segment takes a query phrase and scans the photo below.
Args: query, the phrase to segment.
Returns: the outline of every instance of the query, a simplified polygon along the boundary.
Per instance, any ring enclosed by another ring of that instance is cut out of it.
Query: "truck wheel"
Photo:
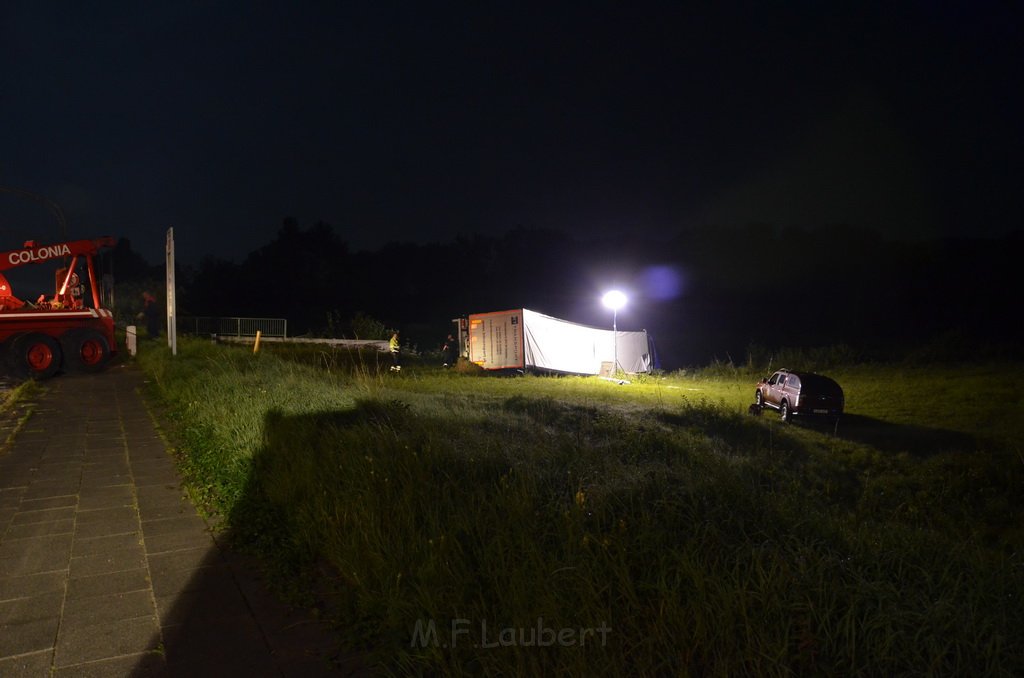
[[[14,341],[10,358],[12,366],[17,375],[34,379],[45,379],[54,375],[60,369],[62,353],[58,342],[50,336],[39,333],[29,333],[19,337]]]
[[[100,332],[92,329],[81,329],[67,332],[61,338],[61,343],[63,348],[65,368],[69,371],[76,372],[94,372],[102,370],[110,359],[111,354],[109,342]]]

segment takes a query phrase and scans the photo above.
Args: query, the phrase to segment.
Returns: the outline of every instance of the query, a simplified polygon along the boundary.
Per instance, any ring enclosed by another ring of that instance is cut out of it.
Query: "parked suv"
[[[844,413],[844,393],[838,383],[828,377],[808,372],[800,372],[783,369],[758,382],[755,394],[755,402],[759,408],[767,407],[777,410],[784,421],[790,421],[793,415],[813,415],[837,417]]]

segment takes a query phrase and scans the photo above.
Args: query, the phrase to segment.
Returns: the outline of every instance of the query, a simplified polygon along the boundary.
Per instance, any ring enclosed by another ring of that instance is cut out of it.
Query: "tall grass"
[[[233,530],[277,560],[279,571],[294,573],[321,561],[335,571],[338,636],[366,650],[382,673],[463,675],[1018,674],[1024,671],[1024,626],[1020,481],[1024,480],[1018,449],[1005,440],[952,436],[960,448],[925,453],[913,444],[944,439],[941,412],[926,413],[911,422],[893,423],[854,412],[850,434],[743,415],[753,389],[748,379],[709,374],[652,380],[626,388],[596,380],[565,378],[478,379],[413,364],[401,377],[382,372],[368,356],[327,363],[186,343],[176,361],[157,351],[142,359],[183,432],[187,468],[200,497],[229,516]],[[852,368],[844,380],[851,403],[872,379]]]
[[[34,380],[26,380],[10,389],[0,390],[0,454],[4,453],[7,446],[31,414],[33,407],[33,400],[42,387]]]
[[[275,409],[293,413],[329,410],[351,407],[354,398],[330,376],[265,355],[254,355],[244,348],[230,348],[194,340],[181,342],[181,354],[172,359],[163,348],[144,346],[138,360],[154,382],[155,390],[166,402],[168,414],[187,453],[180,458],[194,496],[209,511],[226,515],[240,496],[250,475],[253,453],[260,447],[264,434],[262,418],[265,412]]]

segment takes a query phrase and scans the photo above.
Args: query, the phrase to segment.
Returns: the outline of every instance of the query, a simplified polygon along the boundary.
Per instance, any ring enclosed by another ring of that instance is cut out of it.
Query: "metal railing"
[[[184,316],[177,319],[177,332],[182,334],[232,336],[244,337],[249,336],[255,336],[258,330],[265,337],[287,337],[287,320],[282,318],[252,318],[230,317],[190,317]]]

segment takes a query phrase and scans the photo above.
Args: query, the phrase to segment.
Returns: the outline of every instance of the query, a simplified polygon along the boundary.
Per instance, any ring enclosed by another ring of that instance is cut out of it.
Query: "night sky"
[[[355,249],[375,249],[390,241],[447,241],[462,233],[502,233],[517,227],[558,229],[575,236],[628,230],[639,237],[664,238],[679,230],[755,223],[825,227],[838,223],[876,229],[895,239],[961,234],[996,236],[1021,227],[1022,12],[1020,3],[713,3],[587,3],[189,2],[49,2],[13,0],[0,9],[3,115],[0,184],[46,195],[64,208],[73,238],[107,234],[128,238],[150,261],[160,261],[165,229],[175,226],[180,260],[195,261],[208,254],[236,260],[271,240],[286,216],[305,226],[325,220]],[[12,248],[23,238],[56,239],[54,221],[45,208],[0,192],[0,232]]]

